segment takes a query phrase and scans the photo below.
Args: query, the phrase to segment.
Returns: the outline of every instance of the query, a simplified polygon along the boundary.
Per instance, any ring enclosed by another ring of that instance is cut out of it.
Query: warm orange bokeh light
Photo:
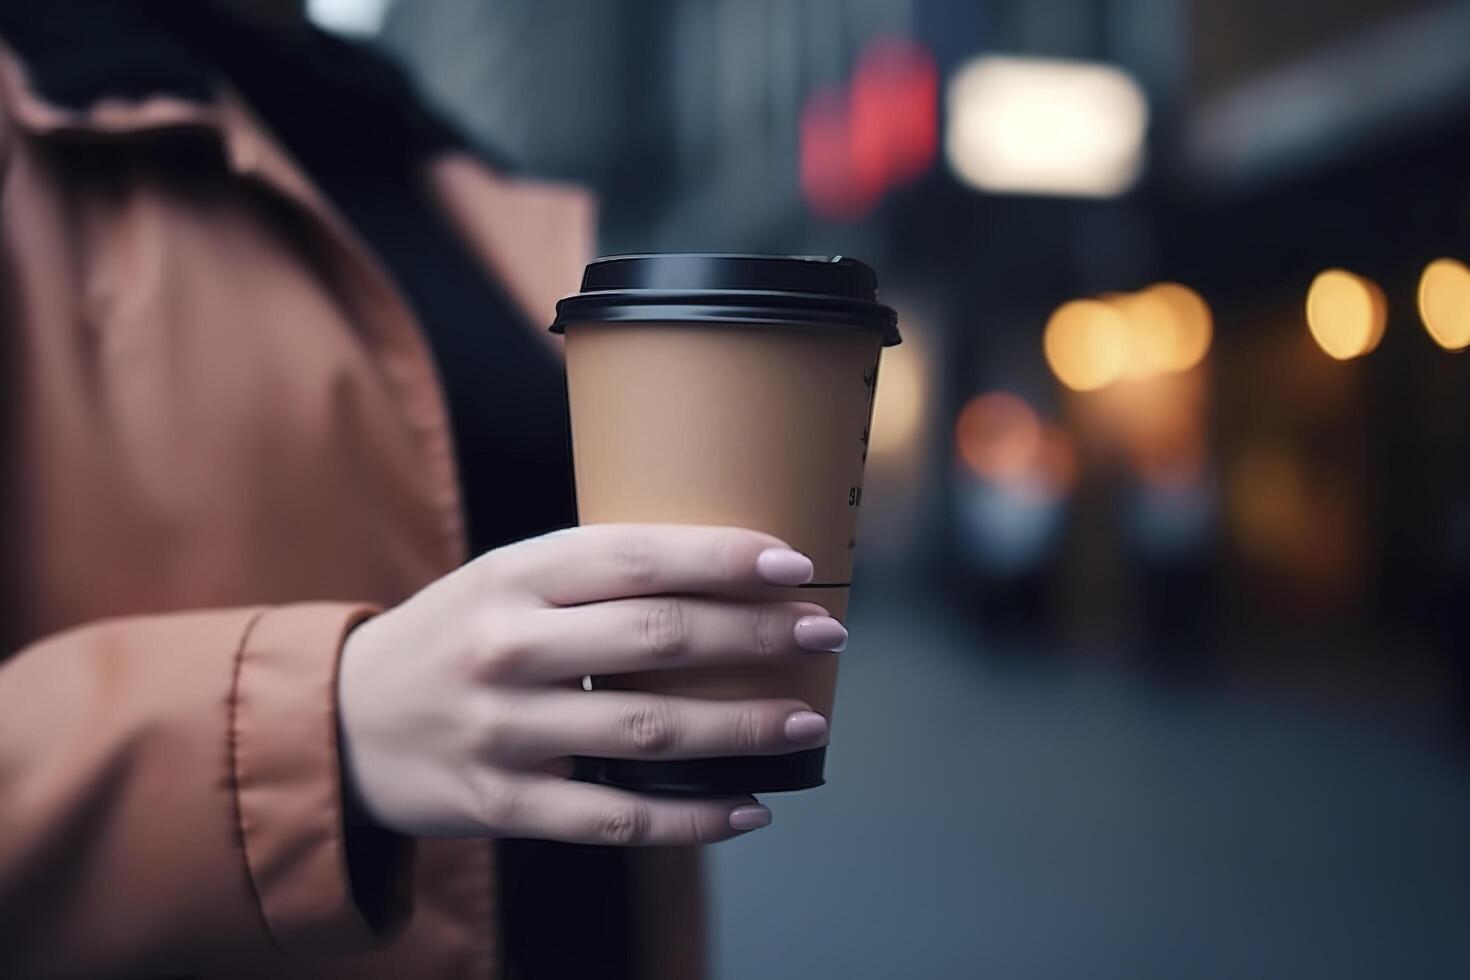
[[[1310,334],[1328,355],[1340,361],[1371,353],[1381,340],[1386,326],[1387,312],[1386,300],[1377,284],[1364,277],[1342,269],[1330,269],[1320,273],[1313,281],[1307,294],[1306,313]]]
[[[1208,351],[1212,336],[1212,318],[1207,304],[1194,290],[1176,283],[1160,283],[1136,293],[1111,294],[1103,298],[1123,316],[1128,328],[1128,358],[1122,377],[1133,380],[1186,370],[1198,364]]]
[[[1106,294],[1098,300],[1077,300],[1059,307],[1048,323],[1044,344],[1047,360],[1060,381],[1078,391],[1093,391],[1119,380],[1135,381],[1188,370],[1201,362],[1210,347],[1213,331],[1212,317],[1208,306],[1196,291],[1177,283],[1159,283],[1138,292]]]
[[[1195,290],[1178,283],[1167,282],[1156,284],[1143,292],[1151,301],[1160,304],[1169,310],[1169,317],[1173,325],[1173,342],[1163,358],[1165,371],[1184,371],[1200,363],[1210,348],[1213,332],[1212,314],[1205,300]]]
[[[976,474],[998,483],[1014,483],[1025,479],[1035,463],[1042,444],[1042,425],[1034,410],[1022,399],[1005,392],[991,392],[972,399],[961,411],[956,422],[956,445],[959,456]]]
[[[1006,392],[991,392],[974,397],[961,411],[956,421],[956,448],[959,457],[971,471],[984,479],[1022,495],[1045,499],[1056,499],[1069,493],[1076,482],[1078,467],[1076,449],[1071,435],[1059,425],[1042,420],[1024,400]]]
[[[1418,306],[1421,318],[1429,334],[1440,346],[1453,351],[1461,350],[1470,345],[1470,268],[1458,260],[1442,257],[1430,263],[1423,272],[1418,286]]]
[[[1117,308],[1106,301],[1083,299],[1066,302],[1053,313],[1045,328],[1043,343],[1046,360],[1059,380],[1068,387],[1080,391],[1092,391],[1106,386],[1122,377],[1129,361],[1130,341],[1130,326]]]
[[[1169,370],[1168,362],[1177,343],[1177,331],[1171,309],[1165,301],[1147,290],[1136,293],[1107,294],[1101,298],[1118,311],[1123,318],[1128,332],[1128,354],[1122,377],[1130,381],[1151,377]]]

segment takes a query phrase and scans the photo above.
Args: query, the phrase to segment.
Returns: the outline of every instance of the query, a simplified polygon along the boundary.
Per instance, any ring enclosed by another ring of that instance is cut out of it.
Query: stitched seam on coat
[[[253,871],[246,839],[240,793],[239,762],[239,708],[240,686],[244,656],[254,629],[268,613],[269,609],[261,609],[252,616],[242,632],[234,655],[232,677],[228,707],[228,751],[229,763],[228,782],[235,825],[235,835],[239,848],[249,889],[266,935],[277,949],[285,951],[271,927]]]

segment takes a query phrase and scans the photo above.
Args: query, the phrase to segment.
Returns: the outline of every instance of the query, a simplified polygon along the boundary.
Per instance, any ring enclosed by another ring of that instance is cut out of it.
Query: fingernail
[[[768,826],[773,819],[770,810],[763,805],[755,804],[737,806],[729,813],[729,823],[732,829],[743,832],[762,828]]]
[[[771,548],[763,551],[757,556],[756,566],[759,576],[769,584],[781,586],[797,586],[811,581],[814,573],[814,566],[809,558],[793,550],[781,548]]]
[[[833,618],[824,616],[805,616],[796,621],[793,632],[796,642],[801,648],[812,651],[833,652],[841,652],[847,646],[848,632],[842,624]]]
[[[798,743],[808,743],[820,741],[828,734],[828,722],[821,714],[811,711],[798,711],[787,717],[784,727],[785,736],[790,741]]]

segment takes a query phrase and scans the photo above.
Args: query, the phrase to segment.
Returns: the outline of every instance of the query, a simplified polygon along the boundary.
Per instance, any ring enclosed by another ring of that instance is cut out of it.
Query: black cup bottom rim
[[[679,796],[718,796],[788,792],[814,788],[825,785],[824,771],[826,746],[778,756],[752,756],[670,761],[644,761],[598,758],[577,758],[573,777],[577,780],[640,792]]]

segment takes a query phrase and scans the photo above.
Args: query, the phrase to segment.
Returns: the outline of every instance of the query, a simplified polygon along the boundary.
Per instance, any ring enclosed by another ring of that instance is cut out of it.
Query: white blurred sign
[[[947,85],[945,150],[949,166],[960,179],[979,189],[996,192],[1105,197],[1121,194],[1135,182],[1143,167],[1148,108],[1144,94],[1133,78],[1118,68],[1101,63],[1006,56],[983,56],[962,65]]]
[[[324,30],[335,33],[358,36],[375,35],[379,31],[392,0],[307,0],[307,15],[310,21]]]

